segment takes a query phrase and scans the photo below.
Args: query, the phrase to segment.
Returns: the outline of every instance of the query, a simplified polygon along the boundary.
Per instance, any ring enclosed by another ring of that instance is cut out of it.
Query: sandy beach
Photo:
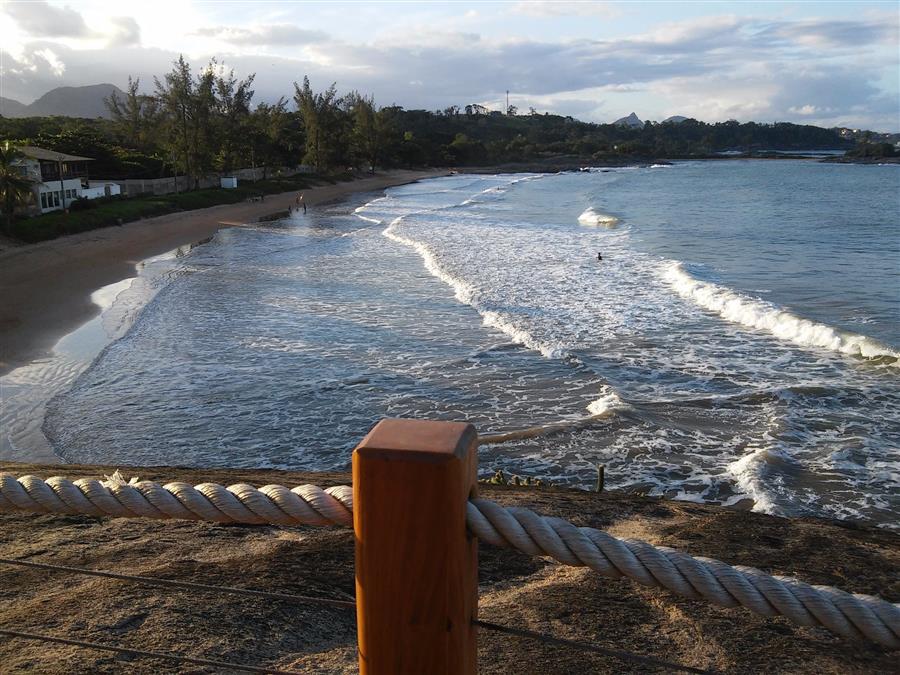
[[[89,298],[93,291],[133,275],[135,265],[144,259],[211,236],[219,229],[254,222],[270,214],[287,210],[296,197],[296,191],[268,196],[261,202],[231,204],[149,218],[117,227],[100,229],[36,244],[12,248],[0,253],[0,334],[0,375],[48,354],[59,339],[97,314],[100,310]],[[309,206],[335,200],[356,192],[371,191],[447,173],[439,170],[383,172],[367,178],[304,190],[304,198]]]

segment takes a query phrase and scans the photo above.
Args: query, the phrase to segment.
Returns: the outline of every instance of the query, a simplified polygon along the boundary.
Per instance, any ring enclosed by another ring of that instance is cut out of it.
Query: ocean
[[[5,377],[6,456],[26,456],[38,417],[51,451],[72,462],[339,470],[348,468],[351,450],[375,422],[387,416],[471,421],[488,441],[479,450],[482,473],[504,472],[590,489],[602,464],[607,486],[686,500],[722,503],[778,514],[864,519],[895,528],[900,520],[900,224],[898,167],[831,164],[803,161],[726,160],[552,174],[458,175],[424,181],[312,210],[305,216],[222,231],[209,242],[145,262],[137,276],[101,293],[104,313],[79,335],[104,332],[110,344],[95,354],[74,334],[58,348],[58,358]]]

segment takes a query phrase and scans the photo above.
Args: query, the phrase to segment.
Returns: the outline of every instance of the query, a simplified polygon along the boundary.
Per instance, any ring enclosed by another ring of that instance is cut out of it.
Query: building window
[[[41,208],[44,209],[48,208],[47,203],[47,193],[43,191],[40,195]]]
[[[60,192],[55,190],[52,194],[53,204],[54,208],[60,206]]]

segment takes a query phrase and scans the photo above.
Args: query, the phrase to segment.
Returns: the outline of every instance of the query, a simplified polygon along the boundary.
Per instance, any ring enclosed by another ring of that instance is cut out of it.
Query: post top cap
[[[395,454],[409,460],[413,452],[418,460],[443,461],[456,457],[464,457],[478,436],[473,424],[461,422],[402,419],[384,419],[379,422],[360,443],[355,452],[363,456],[381,456],[386,458]]]

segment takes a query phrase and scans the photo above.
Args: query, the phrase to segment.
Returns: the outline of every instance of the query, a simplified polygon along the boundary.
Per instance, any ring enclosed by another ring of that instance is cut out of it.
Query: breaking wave
[[[482,317],[484,325],[498,329],[517,343],[539,352],[547,358],[562,359],[569,356],[566,349],[560,344],[543,341],[515,324],[499,312],[486,307],[480,300],[478,290],[472,285],[448,272],[439,262],[436,253],[425,244],[400,234],[397,229],[406,216],[401,216],[394,219],[382,233],[387,238],[414,249],[422,257],[426,270],[452,288],[458,301],[475,309]]]
[[[611,215],[596,211],[593,207],[589,207],[578,217],[578,221],[581,225],[590,226],[595,226],[614,227],[620,222],[618,218]]]
[[[867,359],[883,359],[897,365],[900,354],[889,346],[866,336],[846,332],[830,326],[797,316],[772,304],[759,299],[749,297],[717,284],[698,280],[685,270],[681,262],[672,262],[663,270],[663,277],[681,297],[691,300],[701,307],[719,314],[722,318],[748,327],[767,331],[780,339],[789,340],[806,347],[817,347]]]

